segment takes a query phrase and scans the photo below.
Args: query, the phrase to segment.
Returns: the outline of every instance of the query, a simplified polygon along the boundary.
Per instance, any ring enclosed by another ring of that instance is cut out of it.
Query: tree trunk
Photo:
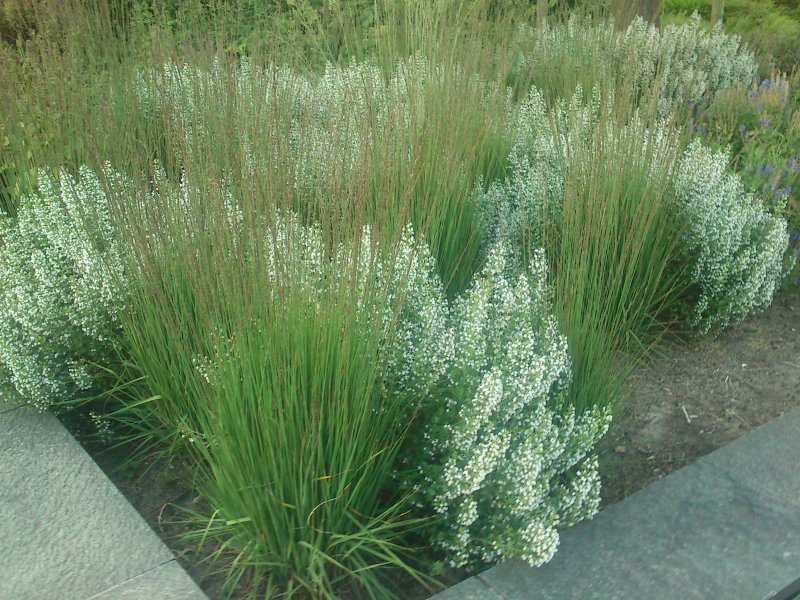
[[[541,26],[546,20],[548,12],[548,0],[537,0],[536,5],[536,14],[537,24]]]
[[[640,0],[637,14],[649,23],[651,23],[658,27],[660,23],[661,7],[661,0]]]
[[[659,26],[661,10],[661,0],[611,0],[611,11],[618,29],[625,29],[637,15],[641,17],[647,22]]]
[[[721,23],[723,19],[724,4],[724,0],[712,0],[711,16],[710,20],[712,27],[719,23]]]

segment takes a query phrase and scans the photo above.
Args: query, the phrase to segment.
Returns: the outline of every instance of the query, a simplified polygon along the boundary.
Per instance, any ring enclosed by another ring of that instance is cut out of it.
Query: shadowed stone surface
[[[89,598],[175,559],[168,549],[54,416],[35,413],[23,407],[0,413],[0,599],[70,599]],[[202,593],[187,576],[185,584],[202,598]]]
[[[501,564],[468,581],[478,581],[505,600],[633,599],[648,598],[684,600],[715,598],[764,600],[800,577],[800,411],[794,411],[779,419],[753,431],[697,462],[674,473],[600,512],[594,519],[562,532],[560,548],[552,562],[535,569],[514,560]]]
[[[161,600],[205,600],[206,596],[199,591],[189,576],[176,561],[172,561],[133,578],[118,586],[90,598],[90,600],[138,600],[151,598]]]
[[[794,506],[800,511],[800,409],[795,409],[778,419],[764,425],[757,429],[757,435],[745,434],[719,450],[704,457],[699,461],[717,466],[743,482]]]

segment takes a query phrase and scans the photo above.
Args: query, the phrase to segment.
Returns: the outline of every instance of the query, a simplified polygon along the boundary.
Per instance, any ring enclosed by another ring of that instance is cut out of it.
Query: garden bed
[[[707,337],[685,344],[672,344],[662,348],[651,364],[638,370],[628,384],[629,403],[625,415],[615,423],[604,441],[603,482],[603,505],[614,503],[740,436],[800,405],[800,307],[800,286],[786,285],[768,309],[715,337]],[[190,507],[197,499],[192,492],[188,471],[176,464],[137,465],[120,469],[125,457],[125,450],[105,451],[90,448],[96,461],[132,504],[165,541],[185,568],[200,584],[212,600],[219,597],[224,576],[208,576],[197,547],[179,542],[175,535],[182,533],[180,507]],[[467,573],[453,572],[442,581],[454,584]],[[402,598],[425,598],[425,591],[418,589]]]
[[[98,458],[156,530],[175,542],[174,551],[214,597],[420,598],[463,577],[464,570],[516,559],[536,568],[552,559],[562,531],[598,512],[603,475],[609,503],[784,410],[785,389],[793,390],[797,289],[785,291],[762,317],[792,262],[788,246],[800,237],[800,153],[800,72],[762,74],[753,52],[736,37],[705,26],[699,16],[661,29],[638,18],[623,30],[588,6],[541,24],[524,5],[502,11],[483,1],[467,12],[450,3],[380,1],[363,15],[341,10],[252,11],[250,0],[187,4],[187,12],[105,11],[105,2],[52,1],[14,47],[0,44],[0,62],[12,85],[0,98],[0,385],[41,411],[56,410],[81,435],[119,446]],[[430,588],[410,594],[409,579]]]

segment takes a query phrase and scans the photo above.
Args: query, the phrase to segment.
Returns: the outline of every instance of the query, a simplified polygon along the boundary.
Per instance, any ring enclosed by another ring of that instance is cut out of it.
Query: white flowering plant
[[[696,139],[684,150],[676,132],[661,121],[644,122],[636,113],[622,126],[612,118],[613,105],[600,106],[595,93],[586,104],[579,88],[569,101],[561,101],[549,110],[541,93],[534,89],[520,105],[516,115],[515,141],[510,154],[507,179],[493,184],[480,200],[488,242],[502,237],[526,244],[548,244],[543,237],[548,226],[561,221],[565,196],[565,178],[592,172],[598,155],[606,161],[615,159],[626,166],[625,177],[632,182],[636,172],[647,181],[658,182],[659,191],[653,209],[669,215],[663,226],[674,241],[665,248],[673,253],[666,266],[673,281],[663,288],[676,297],[669,312],[684,327],[701,334],[735,323],[770,302],[781,281],[788,242],[787,223],[747,192],[740,176],[731,172],[727,152],[711,150]]]
[[[518,71],[522,77],[526,70],[546,74],[551,67],[560,73],[556,76],[565,78],[581,73],[597,84],[605,80],[618,81],[630,86],[645,99],[656,92],[658,115],[665,119],[674,109],[689,108],[704,100],[710,101],[723,89],[752,82],[758,68],[755,57],[738,36],[726,33],[720,25],[709,31],[702,26],[700,17],[696,12],[686,24],[670,24],[661,29],[637,16],[625,30],[620,31],[610,22],[599,22],[574,15],[564,24],[548,24],[539,30],[523,27],[517,32],[519,43],[523,50],[518,60]],[[537,81],[534,74],[534,84],[544,85],[544,81]],[[570,94],[571,88],[560,92]]]
[[[103,370],[96,365],[110,366],[116,360],[119,338],[119,316],[125,305],[127,296],[122,250],[115,236],[104,183],[120,193],[130,184],[108,167],[103,172],[103,180],[88,167],[81,167],[76,177],[62,169],[56,173],[40,172],[37,193],[22,197],[16,218],[0,219],[0,367],[8,374],[8,381],[19,396],[37,409],[42,410],[102,391],[98,386]]]
[[[422,443],[412,438],[411,451],[418,453],[408,464],[417,465],[410,478],[418,504],[436,517],[433,542],[451,566],[473,566],[513,558],[521,559],[534,566],[552,559],[559,541],[558,530],[595,514],[599,505],[599,472],[593,447],[608,428],[610,415],[599,408],[579,415],[563,401],[570,378],[570,363],[566,341],[549,311],[545,257],[541,250],[534,255],[528,271],[518,275],[509,244],[498,243],[492,247],[485,266],[465,295],[454,302],[451,318],[454,335],[454,354],[443,377],[425,398],[421,437]]]
[[[676,210],[685,226],[679,248],[680,258],[687,266],[690,287],[687,298],[682,304],[681,319],[700,334],[740,321],[754,311],[768,305],[781,282],[789,241],[786,220],[772,214],[752,194],[748,193],[740,177],[728,170],[729,156],[725,151],[714,151],[695,139],[686,150],[673,180]]]

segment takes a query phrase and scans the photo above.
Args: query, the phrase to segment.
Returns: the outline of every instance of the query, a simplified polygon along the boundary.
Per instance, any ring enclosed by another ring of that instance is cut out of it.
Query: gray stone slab
[[[480,579],[473,577],[445,590],[434,596],[431,600],[505,600],[499,595]]]
[[[146,572],[102,593],[92,596],[90,600],[140,600],[144,599],[175,600],[207,600],[206,596],[196,586],[191,578],[177,562],[173,560],[152,570]]]
[[[550,563],[535,569],[513,560],[479,575],[494,591],[509,600],[524,599],[632,599],[649,598],[684,600],[718,598],[762,599],[787,585],[800,575],[800,511],[741,483],[724,470],[707,463],[696,463],[680,470],[601,512],[593,521],[585,522],[563,532],[559,551]]]
[[[737,479],[765,493],[770,494],[800,510],[800,409],[795,409],[778,419],[764,425],[742,436],[703,458],[701,462],[712,464],[723,469]]]
[[[35,413],[22,408],[0,414],[0,599],[28,598],[41,600],[90,597],[172,560],[173,555],[74,439],[52,415]]]

